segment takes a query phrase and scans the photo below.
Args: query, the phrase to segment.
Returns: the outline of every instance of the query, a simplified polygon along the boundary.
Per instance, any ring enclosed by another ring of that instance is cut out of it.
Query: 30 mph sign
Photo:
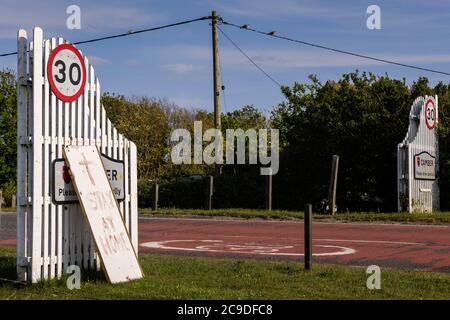
[[[54,49],[51,54],[48,61],[47,70],[50,86],[54,94],[61,100],[65,102],[71,102],[77,100],[84,90],[86,82],[86,69],[83,57],[73,45],[67,44],[62,44]]]
[[[428,129],[434,129],[436,121],[436,108],[433,100],[431,99],[430,99],[426,102],[425,111],[425,119]]]

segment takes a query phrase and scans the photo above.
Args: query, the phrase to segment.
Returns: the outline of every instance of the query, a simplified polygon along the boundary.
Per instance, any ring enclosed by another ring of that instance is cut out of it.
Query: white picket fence
[[[105,110],[101,103],[100,85],[93,68],[85,56],[84,60],[88,76],[84,93],[73,103],[65,103],[58,99],[51,90],[47,76],[47,64],[49,56],[53,49],[66,42],[61,38],[43,39],[43,31],[36,27],[33,32],[33,41],[28,43],[26,30],[18,31],[18,114],[17,171],[17,272],[19,280],[35,282],[44,279],[61,277],[70,265],[77,265],[85,269],[100,270],[101,264],[93,240],[78,203],[57,204],[52,201],[52,165],[54,160],[62,158],[62,148],[66,145],[96,145],[102,153],[114,159],[123,161],[125,169],[125,200],[118,203],[121,213],[136,253],[138,248],[137,195],[137,154],[135,144],[122,136],[116,129],[106,115]]]
[[[429,129],[426,124],[426,112],[425,108],[427,101],[431,100],[435,107],[435,121],[437,126],[438,120],[438,97],[427,96],[417,98],[412,105],[409,117],[409,127],[405,138],[398,146],[397,150],[398,192],[398,211],[405,211],[412,212],[416,211],[423,212],[430,212],[439,210],[439,187],[438,182],[439,160],[439,148],[437,132],[437,128]],[[422,153],[426,153],[435,158],[435,171],[436,179],[432,180],[426,180],[415,177],[415,171],[416,165],[415,160],[415,156]]]

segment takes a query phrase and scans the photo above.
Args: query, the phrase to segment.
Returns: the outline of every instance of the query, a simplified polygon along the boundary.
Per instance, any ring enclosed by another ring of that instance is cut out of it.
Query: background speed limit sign
[[[48,61],[47,70],[50,86],[54,94],[61,100],[65,102],[71,102],[76,100],[83,93],[86,82],[86,69],[83,57],[73,45],[67,44],[62,44],[54,49],[51,54]]]
[[[429,99],[426,104],[425,107],[425,121],[427,126],[430,130],[434,128],[435,127],[436,117],[436,109],[433,100]]]

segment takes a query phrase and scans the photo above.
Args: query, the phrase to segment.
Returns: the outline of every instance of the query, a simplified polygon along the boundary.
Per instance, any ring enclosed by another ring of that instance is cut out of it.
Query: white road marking
[[[227,244],[220,240],[167,240],[163,241],[158,241],[142,243],[141,246],[154,249],[176,250],[181,251],[213,252],[230,253],[267,255],[286,256],[304,256],[304,253],[300,253],[278,252],[282,249],[290,249],[294,247],[290,246],[270,245],[265,246],[250,244]],[[354,249],[346,247],[331,245],[314,245],[315,247],[332,248],[338,249],[338,251],[313,254],[313,256],[331,256],[352,254],[356,252]],[[202,244],[192,248],[170,246],[171,243],[179,243],[182,242],[198,242]],[[222,249],[221,248],[225,247],[229,250]]]
[[[347,239],[331,239],[313,238],[313,241],[318,241],[341,242],[370,243],[391,244],[414,245],[421,245],[425,246],[430,245],[426,243],[412,242],[411,242],[376,240],[369,240]],[[221,237],[232,238],[240,238],[263,239],[273,239],[290,241],[294,241],[301,242],[302,239],[279,237],[255,236],[230,236],[224,235]]]
[[[393,241],[385,240],[369,240],[347,239],[331,239],[313,238],[313,241],[319,241],[340,242],[371,243],[392,244],[415,245],[421,246],[425,246],[429,245],[428,243],[418,242]],[[239,238],[262,239],[272,239],[292,241],[299,241],[299,239],[278,237],[251,236],[222,236],[225,238]]]
[[[424,243],[409,242],[393,241],[373,240],[362,240],[344,239],[312,239],[314,240],[321,241],[340,242],[346,242],[365,243],[373,243],[388,244],[392,244],[411,245],[421,245],[425,246],[428,244]]]

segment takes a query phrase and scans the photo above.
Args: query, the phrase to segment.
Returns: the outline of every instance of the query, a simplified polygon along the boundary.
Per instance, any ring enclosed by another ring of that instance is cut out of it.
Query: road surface
[[[184,218],[142,217],[139,221],[139,254],[169,254],[174,255],[281,260],[303,261],[303,223],[299,221],[278,221]],[[335,223],[313,222],[313,258],[314,262],[361,266],[375,264],[381,267],[387,267],[450,272],[450,225],[423,225],[356,223]],[[0,229],[0,245],[14,245],[15,223],[15,214],[3,214]]]

